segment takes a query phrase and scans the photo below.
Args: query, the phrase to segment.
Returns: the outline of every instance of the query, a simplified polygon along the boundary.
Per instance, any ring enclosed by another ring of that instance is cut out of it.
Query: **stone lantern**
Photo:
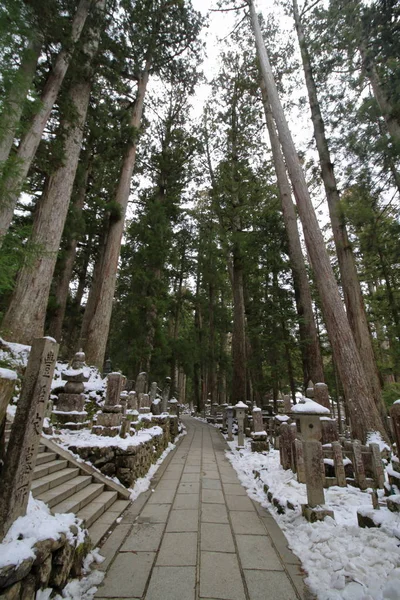
[[[306,480],[307,494],[307,504],[302,506],[303,515],[310,521],[322,520],[327,516],[334,516],[333,512],[322,507],[325,503],[324,490],[324,481],[325,477],[322,444],[321,445],[322,430],[320,417],[330,417],[330,411],[325,407],[309,399],[305,398],[292,408],[291,417],[296,421],[297,429],[303,448],[304,464]]]
[[[238,448],[244,448],[244,425],[246,414],[247,409],[248,411],[248,406],[244,403],[240,401],[234,407],[236,411],[236,416],[238,423]]]

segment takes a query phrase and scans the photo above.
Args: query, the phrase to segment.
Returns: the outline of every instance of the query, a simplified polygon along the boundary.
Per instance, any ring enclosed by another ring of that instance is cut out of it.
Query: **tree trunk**
[[[64,164],[53,173],[46,183],[44,192],[36,207],[31,242],[33,246],[39,248],[40,255],[34,261],[27,264],[20,270],[10,304],[2,322],[2,330],[16,342],[29,345],[35,337],[43,336],[46,312],[51,284],[68,210],[79,159],[91,90],[90,65],[98,47],[100,32],[100,23],[89,32],[90,42],[84,46],[88,69],[77,82],[73,84],[69,92],[69,98],[73,109],[74,117],[72,122],[64,122],[63,128],[66,133],[64,145]],[[100,11],[104,10],[105,0],[98,0],[96,4]]]
[[[93,300],[94,308],[93,312],[82,340],[88,363],[102,369],[109,330],[113,302],[121,243],[124,227],[125,217],[130,191],[131,180],[136,161],[137,145],[136,141],[132,141],[128,147],[124,159],[114,201],[120,207],[120,214],[118,219],[110,220],[107,238],[102,258],[100,274],[98,284],[98,292]],[[146,63],[145,68],[139,79],[136,99],[133,109],[130,124],[136,131],[140,127],[151,62],[150,57]]]
[[[61,272],[56,282],[54,295],[55,299],[56,307],[49,321],[47,330],[50,336],[61,342],[62,330],[66,309],[69,292],[69,287],[72,277],[78,243],[78,238],[75,233],[72,238],[68,240],[64,258],[62,262]],[[90,170],[89,165],[85,171],[82,182],[77,193],[77,198],[74,204],[74,210],[76,215],[81,215],[83,209],[86,193],[87,183]]]
[[[354,436],[365,443],[368,432],[377,431],[387,440],[387,434],[371,392],[367,384],[363,366],[347,318],[329,258],[313,207],[305,179],[279,97],[266,49],[264,43],[258,18],[253,4],[253,0],[249,0],[251,18],[262,75],[265,83],[292,185],[295,191],[296,200],[308,250],[322,304],[326,326],[334,357],[347,400]]]
[[[325,127],[318,99],[317,90],[313,74],[310,58],[298,9],[297,0],[293,0],[293,7],[295,22],[301,53],[310,106],[315,138],[321,167],[321,172],[328,204],[330,217],[338,261],[348,320],[364,367],[364,371],[375,402],[385,424],[387,419],[387,411],[382,397],[380,381],[373,348],[367,316],[352,248],[348,238],[345,222],[340,210],[340,198],[333,166],[325,133]]]
[[[73,47],[79,39],[89,12],[91,0],[80,0],[77,10],[72,23],[72,28],[70,36],[70,48],[65,48],[60,52],[48,77],[42,93],[40,109],[33,119],[28,130],[21,140],[16,155],[18,171],[3,179],[2,186],[3,197],[0,206],[0,247],[4,236],[8,230],[12,220],[15,207],[24,182],[39,145],[43,132],[71,61],[73,53]]]
[[[294,205],[292,201],[291,187],[288,179],[285,165],[271,110],[265,85],[262,79],[261,89],[266,120],[271,146],[283,216],[288,239],[288,249],[294,284],[296,306],[299,319],[299,329],[304,376],[303,383],[305,390],[310,379],[315,383],[324,381],[324,375],[321,351],[313,311],[311,290],[307,274],[297,223],[297,217]]]
[[[10,154],[21,117],[25,100],[34,77],[42,43],[37,39],[33,39],[24,50],[22,55],[21,64],[13,80],[8,94],[5,99],[3,112],[1,116],[0,127],[1,134],[0,145],[0,172],[2,172],[4,165]]]
[[[232,386],[231,403],[234,405],[240,401],[245,402],[247,398],[246,394],[247,390],[246,377],[246,332],[244,297],[242,260],[237,248],[234,248],[233,255],[233,326],[232,345],[233,365]]]

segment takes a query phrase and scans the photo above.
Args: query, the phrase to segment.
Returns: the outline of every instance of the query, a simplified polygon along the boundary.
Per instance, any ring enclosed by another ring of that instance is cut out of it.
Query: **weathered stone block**
[[[36,592],[36,580],[34,574],[30,574],[21,581],[21,587],[20,600],[35,600]]]
[[[123,418],[121,413],[101,413],[97,415],[96,426],[101,426],[109,428],[110,427],[120,427]]]
[[[400,495],[394,495],[387,498],[387,507],[391,512],[395,512],[399,513],[400,511]]]
[[[10,565],[0,568],[0,588],[10,586],[15,583],[23,579],[30,571],[32,567],[34,559],[32,558],[27,558],[20,563],[17,567],[14,565]]]
[[[69,412],[70,411],[83,411],[85,402],[85,395],[80,393],[76,394],[72,394],[60,393],[56,405],[56,410]]]
[[[53,560],[52,569],[49,582],[50,586],[58,587],[62,589],[66,583],[71,570],[74,558],[74,548],[68,541],[64,546],[53,554]]]
[[[0,593],[0,598],[2,598],[2,600],[20,600],[21,585],[20,581],[16,583],[7,588],[1,592]]]
[[[324,508],[318,507],[311,507],[305,503],[302,507],[302,514],[308,521],[312,523],[324,520],[328,516],[334,519],[334,512],[330,510]]]

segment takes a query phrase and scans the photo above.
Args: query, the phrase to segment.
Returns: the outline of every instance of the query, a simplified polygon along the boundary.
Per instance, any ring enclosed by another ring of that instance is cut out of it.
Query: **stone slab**
[[[207,598],[216,598],[224,600],[245,600],[246,597],[243,584],[240,573],[238,561],[235,554],[229,554],[210,552],[202,552],[201,557],[200,580],[200,596]]]
[[[191,532],[181,532],[179,533],[165,533],[157,559],[157,565],[162,566],[196,566],[197,552],[197,533]]]
[[[164,529],[164,523],[135,523],[133,526],[129,534],[121,548],[121,552],[141,552],[145,551],[150,552],[156,552],[160,545]]]
[[[166,490],[164,489],[159,489],[157,485],[156,491],[151,494],[147,504],[170,504],[172,503],[176,493],[175,489]]]
[[[198,510],[188,509],[181,509],[179,510],[172,510],[169,517],[166,530],[168,532],[198,532]]]
[[[251,600],[266,600],[266,590],[268,590],[268,600],[297,600],[298,596],[289,579],[284,572],[270,571],[246,570],[244,572]]]
[[[156,566],[153,570],[145,600],[175,600],[179,599],[184,600],[195,600],[196,575],[196,571],[195,567],[170,567]]]
[[[178,494],[184,494],[191,493],[198,494],[200,490],[200,483],[198,482],[181,482],[178,489]]]
[[[255,511],[253,504],[248,496],[226,496],[226,503],[229,511]]]
[[[248,534],[253,535],[265,535],[265,529],[263,523],[255,512],[251,513],[247,511],[232,511],[230,515],[233,530],[236,535],[244,535]]]
[[[223,495],[222,491],[218,490],[208,489],[203,489],[202,492],[202,503],[225,504],[224,496]]]
[[[138,522],[165,523],[167,520],[168,516],[171,506],[170,504],[159,504],[149,505],[147,504],[143,510],[138,518]]]
[[[233,553],[235,552],[235,547],[230,526],[226,524],[207,523],[203,522],[201,525],[201,539],[200,546],[202,551],[207,551]]]
[[[118,554],[107,573],[104,583],[97,592],[96,597],[109,598],[141,598],[144,592],[148,577],[150,573],[156,554],[151,552],[142,552],[138,553],[122,553]]]
[[[105,560],[96,567],[98,570],[105,571],[108,567],[110,563],[121,546],[132,527],[131,524],[119,524],[113,531],[101,548],[101,555],[105,557]]]
[[[246,491],[241,484],[236,484],[224,483],[223,488],[225,494],[228,495],[245,496],[247,495]]]
[[[218,504],[204,503],[201,507],[201,521],[211,523],[228,523],[228,515],[225,504]]]
[[[219,490],[223,491],[222,490],[222,488],[221,483],[219,479],[215,479],[203,478],[202,483],[202,489]]]
[[[274,570],[279,571],[283,570],[282,564],[268,536],[250,535],[237,535],[236,540],[240,559],[243,569],[251,569]]]
[[[200,473],[184,473],[181,478],[181,483],[191,483],[200,482]]]
[[[199,494],[176,494],[175,501],[173,505],[173,510],[182,509],[198,509],[199,503]]]
[[[218,471],[216,470],[207,469],[203,469],[201,473],[203,478],[218,480],[220,479],[220,476]]]
[[[193,466],[191,465],[187,465],[184,467],[183,474],[194,473],[199,473],[201,472],[201,468],[199,465]]]

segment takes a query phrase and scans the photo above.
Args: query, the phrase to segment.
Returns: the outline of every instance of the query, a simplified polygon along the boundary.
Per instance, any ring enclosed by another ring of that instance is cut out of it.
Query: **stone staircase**
[[[88,529],[94,547],[99,546],[102,539],[114,525],[116,521],[130,504],[128,491],[122,486],[108,479],[89,465],[79,462],[66,450],[58,446],[52,440],[42,437],[36,462],[31,490],[34,497],[46,503],[53,513],[73,513],[84,522],[84,526]],[[9,437],[11,424],[6,424],[6,444]]]

